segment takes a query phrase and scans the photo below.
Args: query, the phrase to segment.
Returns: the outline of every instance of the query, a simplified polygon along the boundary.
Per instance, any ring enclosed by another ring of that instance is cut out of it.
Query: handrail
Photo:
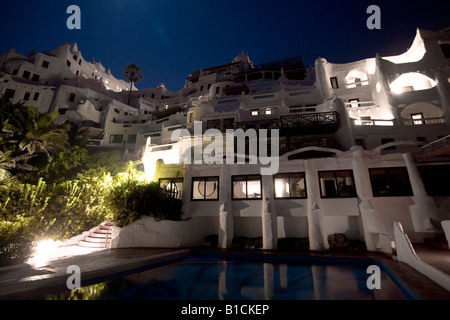
[[[105,243],[105,248],[111,249],[110,248],[110,246],[108,246],[108,236],[111,230],[111,233],[113,228],[112,226],[111,228],[109,228],[106,234]]]

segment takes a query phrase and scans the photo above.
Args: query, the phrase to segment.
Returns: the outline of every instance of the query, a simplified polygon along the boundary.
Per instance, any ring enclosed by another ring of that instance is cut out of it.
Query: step
[[[105,248],[105,243],[92,242],[84,241],[86,240],[82,240],[78,242],[78,245],[82,247],[97,248]]]
[[[112,232],[110,228],[99,227],[95,232],[100,233],[109,233],[111,234]]]
[[[106,242],[110,242],[111,240],[112,239],[108,237],[108,239],[104,238],[92,237],[93,236],[88,236],[86,237],[85,237],[84,241],[89,242],[103,243],[104,244]]]
[[[93,232],[88,236],[92,237],[105,239],[106,237],[111,238],[111,231],[109,234],[101,232],[94,231],[96,232]]]

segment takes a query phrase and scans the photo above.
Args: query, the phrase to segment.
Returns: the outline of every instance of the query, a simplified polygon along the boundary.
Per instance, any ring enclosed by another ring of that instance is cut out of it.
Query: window
[[[426,191],[429,196],[450,196],[450,186],[448,182],[450,179],[450,165],[428,165],[424,166],[418,166],[417,168],[420,174],[425,187]]]
[[[73,55],[73,58],[76,62],[77,60],[77,55]]]
[[[69,68],[71,66],[71,62],[68,60],[67,59],[66,63]]]
[[[181,199],[182,197],[183,182],[183,178],[161,178],[160,180],[159,178],[160,187],[165,190],[168,194],[175,198]]]
[[[356,197],[356,191],[354,183],[353,174],[352,170],[342,170],[338,171],[327,171],[319,172],[320,187],[321,193],[321,198],[337,198]]]
[[[24,101],[28,101],[30,98],[31,93],[29,92],[25,92],[23,99]]]
[[[42,62],[42,67],[48,69],[49,66],[49,62],[45,60]]]
[[[349,102],[352,108],[356,108],[359,107],[359,99],[357,98],[355,99],[349,99]]]
[[[40,77],[38,74],[33,74],[32,81],[38,82]]]
[[[120,111],[116,108],[114,108],[114,112],[120,114]]]
[[[71,93],[69,98],[69,102],[74,102],[75,100],[76,93],[75,95],[75,93]]]
[[[413,125],[422,125],[423,123],[423,113],[414,113],[416,114],[411,114],[411,118],[413,121]]]
[[[337,77],[331,77],[330,79],[332,88],[334,89],[338,89],[339,88],[338,84]]]
[[[23,78],[28,79],[30,78],[31,73],[30,72],[25,70],[24,72],[23,70],[23,76],[22,74]]]
[[[249,175],[247,176],[232,176],[232,196],[233,200],[244,199],[261,199],[262,195],[261,194],[262,187],[261,186],[261,175]]]
[[[39,94],[40,96],[39,92],[35,92],[34,97],[33,95],[33,100],[36,101],[39,99]]]
[[[275,198],[281,199],[282,198],[306,198],[306,192],[305,173],[287,173],[285,174],[278,174],[274,176],[274,184]]]
[[[406,167],[401,167],[397,168],[385,168],[369,169],[370,178],[372,187],[373,197],[399,196],[411,196],[413,195],[408,173]]]
[[[127,143],[130,144],[135,144],[136,142],[136,137],[138,136],[134,135],[129,135],[127,139]]]
[[[122,143],[123,141],[123,135],[116,135],[112,134],[111,133],[109,142],[112,143]]]
[[[446,59],[450,58],[450,43],[444,43],[440,45],[442,51]]]
[[[265,108],[265,113],[266,115],[270,115],[275,113],[276,109],[275,107],[269,107]]]
[[[58,108],[58,111],[60,115],[64,115],[67,111],[67,108]]]
[[[18,69],[15,69],[12,71],[12,75],[17,75],[18,73]]]
[[[355,144],[361,146],[365,149],[366,149],[366,145],[365,140],[364,138],[359,138],[361,139],[355,139]]]
[[[78,63],[80,66],[82,63],[82,62],[81,57]]]
[[[219,184],[219,177],[198,177],[192,179],[192,195],[191,200],[219,200],[219,190],[218,192]]]
[[[218,94],[219,94],[220,90],[220,87],[216,87],[216,89],[215,93]]]
[[[254,110],[250,110],[250,114],[253,116],[255,116],[259,115],[259,109],[252,109]]]
[[[14,99],[13,98],[15,94],[15,90],[11,89],[6,89],[5,92],[5,94],[4,94],[6,98],[10,99]]]

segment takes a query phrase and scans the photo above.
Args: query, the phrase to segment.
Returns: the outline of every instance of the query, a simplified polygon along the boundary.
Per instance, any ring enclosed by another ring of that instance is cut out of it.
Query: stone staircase
[[[85,239],[78,242],[78,246],[84,247],[95,248],[108,248],[111,241],[112,235],[112,229],[116,224],[111,222],[106,222],[98,227],[95,231],[90,233]]]

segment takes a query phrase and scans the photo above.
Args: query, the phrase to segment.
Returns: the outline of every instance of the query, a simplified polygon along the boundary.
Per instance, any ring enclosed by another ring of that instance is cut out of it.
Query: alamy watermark
[[[67,8],[66,13],[68,14],[72,14],[67,18],[66,23],[66,25],[69,30],[77,29],[81,29],[81,10],[79,6],[75,5],[71,5]]]
[[[224,136],[220,130],[211,128],[203,132],[203,125],[202,121],[194,121],[194,134],[193,138],[187,129],[177,129],[172,132],[171,141],[176,143],[181,137],[188,143],[185,147],[182,162],[186,164],[191,164],[193,159],[193,164],[242,164],[246,163],[251,164],[257,164],[258,162],[265,167],[261,167],[260,171],[261,175],[273,175],[277,173],[279,169],[279,129],[261,129],[257,130],[250,128],[245,131],[242,129],[227,129]]]
[[[366,24],[367,28],[371,30],[376,29],[381,29],[381,10],[379,6],[375,5],[372,5],[367,8],[366,13],[372,15],[367,19]]]

